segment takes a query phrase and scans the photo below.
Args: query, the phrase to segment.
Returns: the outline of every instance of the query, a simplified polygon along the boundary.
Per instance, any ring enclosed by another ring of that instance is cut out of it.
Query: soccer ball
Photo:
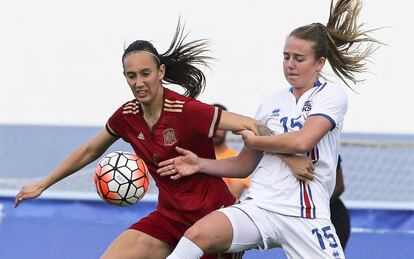
[[[117,151],[108,154],[99,162],[95,170],[94,179],[97,191],[100,197],[110,204],[121,206],[127,206],[135,204],[144,196],[148,189],[149,182],[148,171],[147,167],[143,160],[134,154],[127,152]]]

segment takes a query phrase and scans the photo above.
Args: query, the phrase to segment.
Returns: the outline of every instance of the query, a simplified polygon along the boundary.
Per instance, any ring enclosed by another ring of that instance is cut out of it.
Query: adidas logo
[[[142,132],[138,135],[138,139],[144,140],[145,138],[144,139],[144,134]]]

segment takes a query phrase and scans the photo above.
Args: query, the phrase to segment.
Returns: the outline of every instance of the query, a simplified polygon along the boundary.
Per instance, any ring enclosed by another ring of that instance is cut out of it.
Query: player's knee
[[[204,237],[206,236],[201,227],[197,224],[196,224],[191,227],[184,233],[184,237],[185,237],[190,240],[195,244],[201,249],[204,251],[202,252],[208,252],[211,246],[208,241],[209,240]]]
[[[210,232],[208,228],[203,227],[203,224],[197,224],[197,223],[194,225],[185,232],[184,237],[185,237],[190,240],[196,245],[205,253],[213,253],[224,250],[223,249],[223,243],[220,237],[219,236],[218,238],[219,234]]]
[[[188,229],[186,231],[184,234],[185,237],[193,242],[198,243],[196,242],[202,239],[202,232],[198,225],[196,224],[194,225]]]

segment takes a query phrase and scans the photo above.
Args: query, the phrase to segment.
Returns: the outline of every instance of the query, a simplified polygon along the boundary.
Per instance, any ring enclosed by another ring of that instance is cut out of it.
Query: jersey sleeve
[[[124,107],[120,107],[108,120],[105,127],[109,134],[110,134],[116,137],[122,138],[123,136],[122,124],[123,118],[122,114],[123,108]]]
[[[261,104],[258,108],[255,114],[254,118],[257,120],[262,122],[263,124],[263,105]]]
[[[266,99],[263,99],[257,110],[254,118],[259,121],[263,123],[264,124],[266,120],[266,116],[268,115],[265,108],[266,106],[265,104],[267,103],[268,97],[264,98]]]
[[[214,136],[220,121],[221,117],[221,109],[213,105],[206,104],[194,99],[190,99],[185,105],[183,111],[184,119],[183,123],[187,124],[187,127],[191,127],[191,130],[197,134],[204,137],[211,138]]]
[[[316,94],[314,101],[313,106],[308,116],[320,116],[324,117],[330,121],[333,129],[343,122],[348,105],[348,100],[347,95],[345,91],[342,87],[334,85],[327,85]]]

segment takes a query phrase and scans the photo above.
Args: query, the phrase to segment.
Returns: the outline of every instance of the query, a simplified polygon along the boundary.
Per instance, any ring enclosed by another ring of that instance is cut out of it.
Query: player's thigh
[[[230,221],[232,226],[233,234],[232,241],[230,246],[226,252],[239,252],[247,250],[254,248],[262,247],[263,245],[262,236],[257,226],[253,220],[245,211],[238,207],[234,206],[230,206],[219,210],[221,212],[225,214]]]
[[[199,220],[191,227],[185,232],[184,236],[191,240],[205,252],[203,253],[211,253],[223,251],[227,250],[230,247],[233,235],[232,225],[226,215],[220,212],[214,211]]]
[[[185,236],[197,244],[205,253],[220,252],[226,252],[219,258],[241,258],[242,253],[238,253],[256,247],[259,245],[263,245],[261,235],[257,227],[251,218],[242,210],[235,207],[231,206],[211,213],[196,223],[186,232]]]
[[[156,259],[164,259],[170,254],[172,250],[169,245],[164,242],[153,237],[140,231],[129,229],[122,233],[112,242],[103,255],[101,259]]]
[[[279,219],[282,237],[282,246],[289,258],[321,258],[340,259],[345,258],[341,244],[333,226],[330,220],[322,219],[307,219],[280,215],[280,221]]]

